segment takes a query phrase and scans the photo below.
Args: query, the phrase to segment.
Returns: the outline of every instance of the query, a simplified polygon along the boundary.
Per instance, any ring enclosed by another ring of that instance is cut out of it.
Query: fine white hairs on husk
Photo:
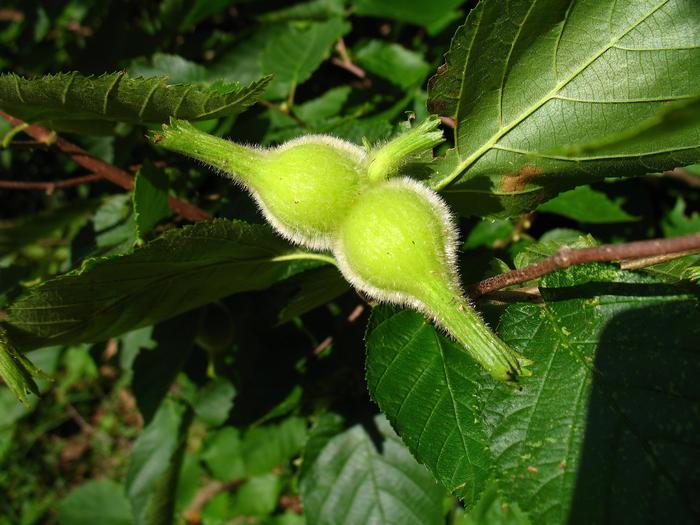
[[[258,208],[266,220],[278,234],[292,243],[313,250],[320,251],[331,250],[334,238],[334,233],[323,235],[300,228],[294,229],[280,222],[277,218],[268,208],[255,190],[234,174],[221,172],[251,194]],[[265,155],[275,152],[281,152],[296,146],[307,144],[320,144],[331,147],[345,153],[357,163],[359,167],[364,167],[368,156],[364,149],[348,141],[329,135],[310,134],[299,137],[272,148],[255,148]],[[315,159],[310,158],[308,162],[313,163]]]
[[[391,179],[381,184],[385,187],[387,186],[407,189],[416,193],[429,202],[431,208],[436,212],[443,227],[444,239],[443,251],[448,269],[451,289],[462,298],[464,298],[457,269],[458,239],[458,233],[452,214],[447,205],[438,194],[431,190],[423,184],[413,179],[404,177]],[[356,288],[375,300],[412,308],[422,313],[433,320],[439,326],[444,328],[442,322],[430,308],[417,298],[402,292],[382,289],[373,285],[355,273],[344,252],[341,239],[337,239],[333,246],[333,253],[337,260],[339,269],[345,278]]]

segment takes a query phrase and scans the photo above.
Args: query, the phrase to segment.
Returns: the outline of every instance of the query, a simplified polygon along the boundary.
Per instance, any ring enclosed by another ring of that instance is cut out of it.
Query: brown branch
[[[617,244],[604,245],[596,247],[578,249],[567,247],[560,248],[554,255],[520,269],[498,275],[484,280],[475,285],[470,291],[473,298],[516,284],[532,280],[561,269],[582,263],[619,261],[629,259],[637,259],[675,253],[700,251],[700,232],[683,236],[666,239],[657,239]]]
[[[92,174],[58,181],[39,181],[33,182],[4,180],[0,179],[0,188],[23,190],[44,190],[50,193],[56,189],[68,187],[90,182],[97,180],[101,180],[104,177],[100,174]]]
[[[183,511],[182,515],[188,524],[197,524],[201,523],[201,513],[205,505],[214,497],[221,492],[226,491],[230,491],[236,488],[241,484],[242,480],[236,480],[227,482],[223,482],[216,480],[211,480],[201,487],[194,497],[187,509]]]
[[[24,20],[24,13],[18,10],[12,9],[0,9],[0,21],[20,21]]]
[[[338,53],[341,59],[335,58],[331,60],[333,64],[346,70],[361,79],[366,78],[366,71],[352,61],[348,53],[343,39],[341,37],[336,44],[335,49]]]
[[[103,161],[93,156],[78,146],[57,135],[52,131],[37,124],[29,124],[21,131],[41,143],[54,146],[67,155],[77,164],[97,175],[128,191],[133,190],[134,180],[126,171]],[[170,196],[168,200],[170,208],[176,213],[186,219],[194,222],[212,219],[210,214],[193,205]],[[4,112],[0,111],[0,116],[15,126],[21,126],[26,125],[23,121]]]
[[[347,62],[335,57],[330,60],[333,64],[349,72],[359,78],[362,79],[366,78],[366,72],[361,68],[352,62]]]
[[[456,122],[454,118],[446,116],[441,116],[440,119],[443,125],[444,125],[450,128],[455,128],[456,124]]]
[[[670,178],[674,178],[683,182],[692,187],[696,188],[700,188],[700,176],[694,174],[683,168],[676,168],[676,169],[663,172],[663,175]]]

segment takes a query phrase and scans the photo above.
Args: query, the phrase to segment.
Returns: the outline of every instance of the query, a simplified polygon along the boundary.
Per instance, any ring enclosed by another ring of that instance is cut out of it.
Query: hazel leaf
[[[33,122],[70,121],[121,121],[135,123],[163,123],[174,117],[194,121],[235,115],[242,112],[256,102],[270,80],[270,76],[261,78],[244,87],[235,82],[230,83],[216,82],[210,85],[184,84],[168,84],[165,77],[131,77],[125,72],[112,73],[94,77],[72,72],[27,79],[12,73],[0,74],[0,108],[22,119]]]
[[[25,350],[42,346],[104,340],[136,328],[152,324],[235,293],[262,289],[326,260],[323,256],[294,250],[267,227],[220,219],[170,231],[129,254],[86,260],[80,268],[32,287],[7,308],[3,325],[18,348]]]
[[[586,2],[554,0],[513,0],[505,11],[500,0],[484,0],[472,11],[454,37],[444,64],[430,82],[428,106],[434,113],[455,118],[455,148],[435,166],[431,184],[462,212],[479,215],[512,215],[533,209],[537,204],[563,190],[605,177],[642,175],[650,171],[668,169],[700,161],[700,86],[695,79],[700,71],[700,11],[695,3],[684,0],[637,0]]]

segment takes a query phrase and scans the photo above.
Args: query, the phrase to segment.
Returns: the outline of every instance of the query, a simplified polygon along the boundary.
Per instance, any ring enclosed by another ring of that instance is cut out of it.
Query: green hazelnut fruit
[[[267,220],[284,236],[293,242],[315,249],[326,249],[330,247],[339,223],[365,187],[364,167],[365,151],[350,143],[333,137],[309,135],[286,143],[278,147],[267,151],[256,174],[243,181],[251,190]]]
[[[464,346],[468,353],[496,378],[509,382],[529,373],[525,368],[530,362],[513,351],[490,330],[463,296],[456,267],[456,230],[446,205],[438,195],[419,183],[408,178],[390,179],[402,170],[407,161],[427,155],[442,139],[438,118],[431,118],[382,145],[365,150],[348,142],[329,136],[309,135],[270,149],[248,147],[206,134],[185,121],[175,121],[150,137],[155,143],[200,160],[229,175],[252,194],[269,223],[288,240],[313,249],[331,249],[344,276],[357,288],[375,299],[408,306],[423,312]]]
[[[395,174],[407,160],[431,152],[433,147],[443,141],[442,132],[437,129],[440,121],[434,116],[369,151],[344,140],[324,135],[309,135],[288,142],[278,147],[265,149],[245,146],[204,133],[188,122],[174,119],[160,131],[151,134],[152,141],[168,149],[191,156],[225,173],[248,190],[253,196],[268,222],[283,236],[293,242],[312,249],[327,249],[331,247],[338,225],[358,197],[368,185],[377,184]]]
[[[366,185],[365,150],[349,142],[329,136],[309,135],[288,142],[278,147],[266,149],[247,147],[201,132],[185,121],[172,121],[171,125],[152,135],[154,142],[171,150],[186,154],[214,167],[228,175],[251,193],[268,221],[282,236],[295,243],[313,249],[330,249],[334,233],[342,218]]]
[[[506,345],[489,329],[465,298],[461,290],[456,264],[456,247],[457,233],[447,206],[437,194],[413,179],[399,178],[370,187],[354,204],[340,226],[333,248],[341,273],[358,289],[377,300],[408,306],[421,311],[461,343],[470,355],[497,379],[514,382],[519,376],[529,374],[524,368],[529,362]]]

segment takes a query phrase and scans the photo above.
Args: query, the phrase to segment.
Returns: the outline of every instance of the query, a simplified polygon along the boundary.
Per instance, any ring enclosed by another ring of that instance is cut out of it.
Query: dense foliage
[[[464,289],[488,277],[540,261],[561,249],[700,233],[700,7],[697,0],[480,0],[311,0],[304,2],[258,0],[62,1],[6,0],[0,10],[0,133],[0,362],[0,524],[264,524],[268,525],[423,524],[698,523],[700,482],[700,302],[698,250],[673,258],[575,265],[479,298],[474,305],[503,340],[534,363],[515,388],[487,375],[461,347],[413,310],[377,304],[352,290],[337,270],[331,254],[294,246],[273,232],[245,191],[207,168],[165,150],[152,139],[172,117],[191,121],[199,130],[243,143],[273,145],[310,133],[328,133],[364,147],[386,141],[433,115],[441,117],[446,142],[399,169],[444,196],[460,224],[459,263]],[[87,172],[76,144],[100,161]],[[12,127],[12,116],[44,128]]]

